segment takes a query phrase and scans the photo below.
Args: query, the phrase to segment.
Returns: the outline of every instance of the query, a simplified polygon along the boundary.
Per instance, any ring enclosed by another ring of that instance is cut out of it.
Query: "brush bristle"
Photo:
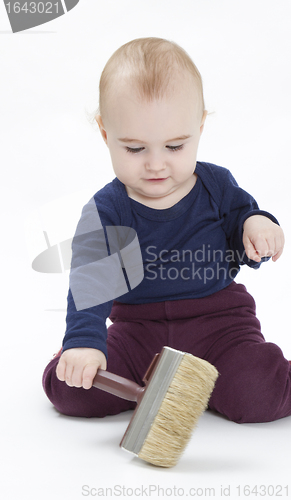
[[[183,358],[175,374],[148,434],[138,455],[141,459],[158,466],[167,467],[171,467],[176,464],[189,441],[199,418],[206,408],[211,394],[214,388],[218,373],[215,367],[206,361],[186,353]]]

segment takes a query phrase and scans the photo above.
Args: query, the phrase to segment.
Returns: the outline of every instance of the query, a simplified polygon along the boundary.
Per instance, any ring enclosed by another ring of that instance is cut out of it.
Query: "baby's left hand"
[[[243,242],[247,257],[253,261],[260,262],[262,257],[271,257],[274,262],[281,256],[284,246],[284,233],[280,226],[271,221],[269,218],[261,215],[255,215],[250,217],[244,222],[243,229]]]

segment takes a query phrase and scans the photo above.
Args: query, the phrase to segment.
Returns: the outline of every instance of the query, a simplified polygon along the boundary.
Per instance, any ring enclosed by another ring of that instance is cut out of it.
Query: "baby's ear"
[[[98,125],[102,136],[106,144],[107,144],[107,133],[104,127],[104,125],[102,120],[101,115],[99,115],[99,114],[95,116],[95,119]]]
[[[206,118],[208,114],[209,113],[205,110],[203,114],[202,121],[201,119],[200,131],[200,135],[201,135],[203,131]]]

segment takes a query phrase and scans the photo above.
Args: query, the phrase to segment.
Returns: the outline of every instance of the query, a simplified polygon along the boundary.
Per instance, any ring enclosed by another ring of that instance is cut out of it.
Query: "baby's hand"
[[[260,262],[262,257],[271,257],[274,262],[281,256],[284,246],[284,233],[280,226],[271,221],[269,218],[261,215],[255,215],[250,217],[244,222],[243,231],[243,242],[247,257],[253,261]]]
[[[98,369],[101,368],[105,370],[107,365],[106,358],[102,351],[92,348],[72,348],[63,352],[56,369],[57,378],[61,381],[65,381],[69,387],[82,387],[85,389],[89,389],[92,387],[92,383]]]

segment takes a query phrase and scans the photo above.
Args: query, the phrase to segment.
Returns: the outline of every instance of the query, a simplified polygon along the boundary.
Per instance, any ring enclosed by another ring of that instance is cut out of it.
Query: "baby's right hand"
[[[89,390],[92,386],[93,380],[99,368],[106,370],[107,365],[106,358],[103,352],[93,348],[72,348],[63,352],[58,363],[56,370],[57,378],[61,381],[65,381],[69,387],[82,387]]]

